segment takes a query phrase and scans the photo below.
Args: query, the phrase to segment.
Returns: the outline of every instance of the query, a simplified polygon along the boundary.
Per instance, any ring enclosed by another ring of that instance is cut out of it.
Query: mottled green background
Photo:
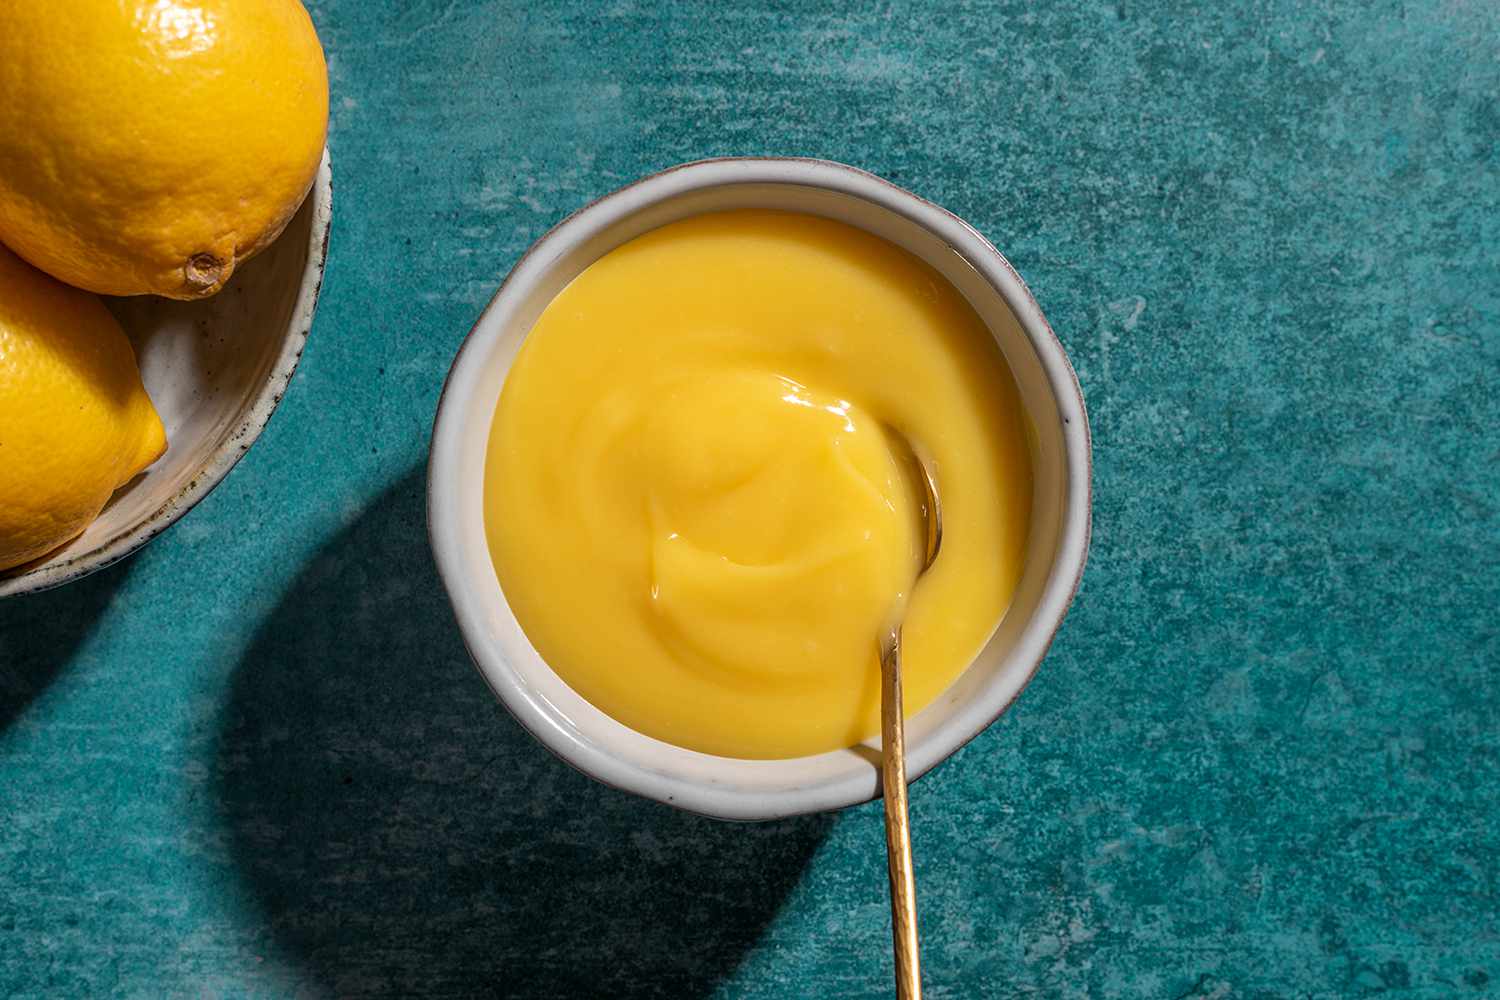
[[[334,236],[324,299],[303,365],[267,434],[216,494],[135,559],[61,591],[0,604],[0,995],[879,997],[890,991],[880,814],[872,807],[777,825],[726,827],[600,789],[547,757],[500,710],[468,663],[437,587],[423,535],[422,462],[441,379],[465,331],[524,247],[571,209],[648,171],[710,154],[767,153],[825,156],[869,168],[955,210],[998,244],[1028,281],[1076,363],[1092,414],[1096,469],[1095,548],[1080,596],[1039,676],[1009,714],[912,792],[929,997],[1458,997],[1500,995],[1500,434],[1500,6],[1490,0],[1281,3],[707,4],[315,0],[333,83]]]

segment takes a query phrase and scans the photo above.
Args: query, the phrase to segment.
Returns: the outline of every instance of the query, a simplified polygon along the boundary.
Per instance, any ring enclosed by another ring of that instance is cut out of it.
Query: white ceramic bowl
[[[1035,435],[1035,499],[1025,571],[1007,616],[976,660],[936,701],[907,722],[908,774],[920,776],[984,729],[1011,703],[1036,670],[1065,614],[1085,565],[1090,528],[1090,441],[1083,399],[1071,365],[1028,289],[1000,253],[975,230],[946,211],[861,170],[823,160],[754,158],[709,160],[666,170],[604,197],[565,220],[539,240],[515,267],[468,336],[451,370],[437,413],[429,469],[429,529],[436,562],[470,653],[493,690],[527,730],[568,763],[610,785],[699,813],[728,819],[755,820],[846,807],[877,795],[877,754],[850,749],[790,760],[744,760],[712,756],[663,743],[626,727],[581,698],[544,662],[517,623],[498,582],[486,544],[482,499],[487,440],[502,384],[525,335],[553,297],[589,264],[613,248],[647,231],[691,215],[746,206],[823,215],[862,228],[910,251],[938,270],[965,296],[994,334],[1015,375]]]
[[[273,245],[239,268],[224,289],[205,301],[181,302],[150,296],[106,300],[134,345],[144,384],[165,424],[169,448],[155,464],[114,494],[100,515],[80,536],[39,562],[0,575],[0,598],[49,588],[75,580],[129,555],[182,517],[226,476],[266,426],[300,360],[316,307],[325,264],[332,209],[331,171],[326,150],[315,184],[296,215]]]

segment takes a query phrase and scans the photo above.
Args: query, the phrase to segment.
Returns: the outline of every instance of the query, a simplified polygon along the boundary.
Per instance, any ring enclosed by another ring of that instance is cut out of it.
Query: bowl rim
[[[505,331],[480,336],[486,318],[515,293],[518,276],[536,266],[550,270],[570,246],[658,203],[707,189],[751,185],[787,185],[829,190],[875,204],[927,230],[964,258],[1003,299],[1035,353],[1058,406],[1067,479],[1055,555],[1036,608],[1017,643],[1026,664],[1018,685],[991,685],[961,706],[908,755],[908,780],[913,782],[972,740],[1003,714],[1035,675],[1081,584],[1092,528],[1092,441],[1081,387],[1067,354],[1024,281],[997,248],[959,216],[877,175],[837,161],[797,157],[720,157],[687,162],[653,173],[591,201],[550,227],[516,262],[461,343],[444,384],[435,415],[428,465],[427,520],[434,560],[473,664],[511,715],[545,747],[565,763],[607,785],[688,811],[721,819],[764,820],[844,808],[879,797],[869,781],[853,775],[801,789],[747,789],[664,774],[620,758],[555,721],[532,698],[502,652],[486,645],[480,623],[485,610],[463,568],[464,536],[452,512],[458,498],[458,439],[462,433],[463,410],[480,387],[466,371],[482,363],[479,341],[487,347]],[[712,760],[712,756],[664,744],[672,750]],[[806,758],[757,763],[789,765]]]
[[[332,210],[332,176],[330,155],[326,146],[313,183],[306,198],[312,203],[313,218],[308,239],[308,253],[292,315],[280,350],[267,376],[252,395],[244,418],[183,488],[141,520],[91,549],[10,577],[0,576],[0,599],[34,593],[71,583],[128,557],[181,519],[222,482],[262,433],[280,403],[303,354],[317,306],[326,269]]]

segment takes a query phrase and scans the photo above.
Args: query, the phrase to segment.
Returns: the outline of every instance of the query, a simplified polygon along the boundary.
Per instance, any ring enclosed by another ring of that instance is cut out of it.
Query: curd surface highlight
[[[624,724],[663,741],[714,754],[751,758],[793,757],[847,747],[879,732],[878,633],[905,596],[904,675],[906,714],[919,712],[964,670],[1001,620],[1020,576],[1029,524],[1032,477],[1023,415],[1011,374],[990,333],[959,294],[929,266],[879,238],[841,223],[799,214],[749,210],[702,215],[655,230],[604,255],[554,299],[529,333],[503,388],[490,440],[484,485],[487,535],[499,582],[522,628],[547,663],[581,696]],[[891,448],[892,428],[919,445],[936,471],[945,534],[939,558],[912,588],[920,562],[918,487]]]

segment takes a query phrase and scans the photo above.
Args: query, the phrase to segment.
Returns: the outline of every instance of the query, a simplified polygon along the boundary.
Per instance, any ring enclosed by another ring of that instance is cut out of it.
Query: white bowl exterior
[[[1032,676],[1058,628],[1082,574],[1090,529],[1090,439],[1081,391],[1064,352],[1023,282],[995,248],[957,217],[868,173],[828,161],[754,158],[701,161],[656,174],[589,205],[545,235],[517,265],[478,321],[456,359],[437,412],[429,471],[429,525],[434,554],[469,651],[489,685],[521,723],[562,759],[611,785],[706,815],[739,820],[765,819],[850,806],[878,795],[877,756],[849,749],[789,760],[741,760],[708,755],[654,740],[619,723],[580,697],[543,661],[518,624],[498,583],[486,542],[482,489],[488,438],[501,387],[522,341],[549,302],[584,268],[614,247],[657,227],[700,213],[737,208],[781,209],[830,217],[874,233],[922,258],[953,283],[990,327],[1010,364],[1034,431],[1035,494],[1026,568],[1007,616],[972,665],[933,703],[907,722],[908,773],[914,780],[964,744],[1002,713]]]
[[[326,151],[312,190],[282,234],[270,247],[237,269],[225,288],[210,298],[186,303],[150,296],[105,300],[133,343],[144,384],[166,426],[169,449],[154,465],[114,494],[98,518],[78,537],[20,573],[0,574],[0,598],[68,583],[127,556],[182,517],[226,476],[263,430],[284,393],[304,349],[321,286],[331,221],[331,169]]]

